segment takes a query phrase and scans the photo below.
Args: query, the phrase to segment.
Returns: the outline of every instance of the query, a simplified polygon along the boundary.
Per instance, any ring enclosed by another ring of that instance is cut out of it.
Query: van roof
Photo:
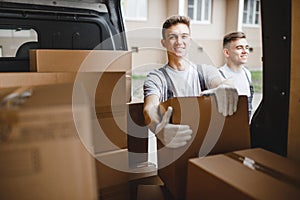
[[[99,12],[103,12],[107,13],[108,11],[106,5],[103,3],[98,2],[100,1],[94,0],[82,0],[78,1],[72,0],[55,0],[51,1],[47,0],[0,0],[0,2],[14,3],[29,4],[36,5],[51,6],[56,7],[75,8],[93,10]]]

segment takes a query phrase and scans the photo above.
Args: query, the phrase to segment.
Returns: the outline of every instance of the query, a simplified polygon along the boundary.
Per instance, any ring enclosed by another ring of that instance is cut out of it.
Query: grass
[[[262,71],[260,70],[256,70],[258,71],[250,71],[251,73],[252,82],[254,87],[254,92],[257,93],[262,93]]]
[[[144,79],[147,77],[143,75],[137,75],[133,74],[132,77],[133,80],[137,80]]]
[[[132,77],[132,91],[133,99],[136,101],[143,101],[143,83],[146,77],[145,75],[139,75],[133,74]]]

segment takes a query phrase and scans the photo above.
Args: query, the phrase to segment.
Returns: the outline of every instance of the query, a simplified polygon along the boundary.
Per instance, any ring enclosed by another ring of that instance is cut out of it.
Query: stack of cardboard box
[[[179,124],[188,124],[193,130],[192,140],[186,146],[174,149],[167,148],[158,141],[158,174],[164,183],[164,186],[139,186],[138,195],[140,199],[147,194],[149,198],[178,200],[211,199],[298,199],[300,195],[300,177],[298,172],[300,168],[300,163],[296,163],[288,159],[263,149],[250,148],[250,133],[248,121],[247,97],[240,95],[237,112],[233,115],[228,117],[223,117],[217,110],[215,99],[211,96],[205,97],[184,97],[174,98],[162,103],[160,109],[163,113],[169,105],[173,107],[172,123]]]
[[[173,110],[171,122],[175,124],[185,124],[190,126],[193,131],[192,138],[185,146],[174,149],[166,147],[158,140],[158,174],[165,186],[140,186],[138,192],[138,197],[142,199],[143,196],[158,199],[169,199],[176,200],[191,199],[186,197],[186,188],[187,180],[188,160],[191,158],[203,157],[215,154],[223,153],[237,150],[250,148],[250,134],[247,110],[247,97],[243,96],[239,97],[238,109],[236,113],[229,117],[225,117],[218,113],[214,96],[203,96],[201,97],[179,97],[170,99],[160,105],[160,110],[163,114],[168,106],[172,106]]]
[[[12,199],[29,198],[39,199],[47,196],[51,199],[89,199],[106,198],[108,193],[110,198],[118,193],[119,189],[115,190],[118,185],[126,185],[131,181],[156,175],[156,166],[147,166],[143,168],[135,169],[130,165],[127,147],[127,105],[131,97],[131,54],[126,51],[102,51],[74,50],[31,50],[30,55],[31,72],[1,74],[0,86],[3,96],[12,96],[14,89],[19,90],[19,88],[9,89],[11,87],[30,86],[32,94],[23,104],[18,107],[18,113],[25,113],[26,106],[30,104],[30,109],[35,109],[35,115],[13,115],[11,113],[12,107],[1,111],[1,132],[4,139],[6,135],[15,135],[10,132],[12,126],[6,126],[13,123],[13,127],[20,127],[8,120],[14,119],[17,125],[22,120],[37,122],[30,125],[31,128],[24,131],[34,141],[37,136],[34,132],[41,132],[51,138],[55,137],[59,147],[54,145],[47,147],[46,152],[38,154],[39,160],[50,159],[46,162],[40,162],[37,166],[42,165],[45,169],[38,179],[21,175],[22,183],[15,180],[14,175],[20,173],[13,170],[5,181],[1,183],[4,194]],[[2,161],[9,163],[12,167],[22,171],[21,156],[10,159],[11,151],[7,151],[3,145]],[[30,172],[35,170],[36,151],[28,152],[26,164],[32,159],[33,164],[27,164]],[[76,147],[68,148],[69,142],[66,138],[70,135],[68,126],[72,126],[72,138],[76,138]],[[85,102],[86,114],[74,110],[81,102]],[[66,111],[60,105],[63,101],[68,107],[68,117],[62,112]],[[108,162],[119,162],[123,164],[123,168],[116,167]],[[52,115],[43,121],[38,118],[47,113]],[[23,189],[16,188],[20,192],[12,194],[14,186],[19,187],[26,185]],[[10,169],[7,165],[2,165],[3,173]],[[21,147],[20,143],[16,143],[10,150]],[[130,190],[125,190],[123,196],[130,196]],[[45,181],[39,187],[35,187],[39,181]],[[74,187],[81,187],[82,183],[86,185],[78,190]],[[60,178],[50,179],[57,174]],[[86,153],[80,153],[78,149],[82,150]],[[87,129],[80,128],[83,124]],[[82,165],[89,165],[83,169]],[[153,183],[157,182],[153,176]],[[70,85],[65,87],[62,83]],[[6,117],[12,115],[13,119]],[[54,127],[60,127],[59,131]],[[54,188],[48,190],[48,186]],[[73,159],[68,160],[65,156]],[[35,194],[36,189],[40,192]],[[56,164],[58,168],[52,167]],[[72,173],[74,177],[70,179]],[[65,188],[69,188],[66,193]],[[12,161],[16,159],[21,161]],[[60,125],[52,125],[56,123]],[[5,140],[9,142],[13,140]]]
[[[92,139],[94,143],[90,144],[91,151],[95,154],[127,147],[126,126],[126,103],[130,101],[131,95],[131,68],[132,62],[131,57],[131,53],[127,51],[116,51],[96,50],[92,51],[88,50],[52,50],[41,49],[30,51],[30,69],[32,72],[47,73],[57,73],[61,72],[66,73],[76,73],[75,84],[81,84],[85,89],[87,91],[92,109],[95,110],[96,115],[93,115],[93,119],[97,119],[93,125],[98,132],[100,124],[100,130],[105,136],[103,138],[101,133],[97,132],[93,134]],[[111,141],[111,145],[107,144]],[[81,98],[79,95],[77,98]],[[101,141],[106,140],[106,142]]]
[[[100,192],[104,189],[120,184],[126,183],[131,180],[153,175],[157,174],[154,166],[145,166],[144,170],[140,169],[136,171],[136,165],[132,165],[129,161],[131,154],[127,151],[128,144],[127,125],[130,120],[128,117],[127,103],[131,101],[131,81],[132,59],[131,52],[125,51],[107,51],[103,50],[99,51],[77,50],[34,50],[30,52],[30,67],[31,71],[42,72],[77,72],[76,76],[75,83],[80,83],[86,90],[90,99],[90,104],[94,113],[92,113],[92,128],[94,132],[85,143],[90,151],[98,161],[96,161],[98,181],[98,188]],[[116,161],[127,167],[120,169],[120,166],[109,166],[104,160],[111,162]]]

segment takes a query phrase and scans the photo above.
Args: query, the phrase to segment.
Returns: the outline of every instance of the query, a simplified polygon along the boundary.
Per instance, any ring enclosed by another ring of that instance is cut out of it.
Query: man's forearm
[[[158,123],[160,123],[160,117],[158,113],[158,109],[159,103],[158,98],[156,95],[152,95],[147,97],[146,96],[144,103],[144,108],[143,112],[145,120],[145,123],[149,129],[153,132],[155,132],[155,129]]]

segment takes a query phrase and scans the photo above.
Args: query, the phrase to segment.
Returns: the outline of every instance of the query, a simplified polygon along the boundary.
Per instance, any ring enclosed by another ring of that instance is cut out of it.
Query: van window
[[[37,42],[38,41],[37,32],[33,29],[27,29],[17,28],[15,29],[0,29],[0,47],[1,45],[0,56],[3,57],[16,57],[18,49],[23,45],[23,47],[25,43],[33,42]]]

